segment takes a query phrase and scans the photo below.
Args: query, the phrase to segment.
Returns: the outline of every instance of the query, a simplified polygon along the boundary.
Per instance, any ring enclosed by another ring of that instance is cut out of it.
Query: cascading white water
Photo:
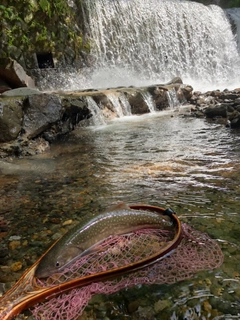
[[[169,90],[166,92],[168,101],[169,107],[172,109],[180,105],[180,103],[178,99],[177,94],[175,89],[171,89],[173,90]]]
[[[91,41],[91,60],[93,64],[93,70],[92,87],[102,87],[122,85],[144,85],[156,82],[164,83],[179,75],[184,82],[199,88],[230,87],[235,85],[234,81],[240,79],[240,60],[236,40],[233,35],[230,23],[225,12],[219,7],[214,5],[206,6],[195,2],[175,0],[85,0],[88,19],[88,34]]]
[[[112,93],[106,93],[106,95],[111,102],[113,106],[118,117],[122,117],[124,116],[122,106],[119,100],[118,96],[117,96]]]
[[[126,116],[130,116],[131,114],[131,107],[129,102],[126,96],[124,95],[126,94],[120,94],[119,99],[120,102],[122,107],[123,113]]]
[[[156,105],[153,99],[151,94],[147,91],[143,90],[145,91],[141,91],[141,94],[144,100],[148,107],[150,112],[153,113],[156,111]]]
[[[91,123],[91,125],[97,125],[97,126],[101,125],[105,125],[106,123],[104,117],[97,104],[91,96],[86,96],[87,103],[90,110],[92,114]]]

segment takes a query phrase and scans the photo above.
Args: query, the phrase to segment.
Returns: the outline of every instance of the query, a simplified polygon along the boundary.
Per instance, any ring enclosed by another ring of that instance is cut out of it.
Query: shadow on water
[[[222,248],[225,259],[223,265],[217,270],[197,274],[193,279],[172,285],[158,285],[132,288],[110,296],[98,296],[94,298],[84,312],[82,319],[90,319],[94,314],[97,319],[190,319],[236,319],[240,313],[240,269],[239,264],[240,252],[239,243],[240,225],[239,221],[240,191],[239,133],[218,125],[208,123],[201,119],[192,119],[176,117],[169,113],[163,113],[138,117],[128,117],[110,122],[107,126],[78,129],[62,141],[54,144],[48,153],[30,158],[14,160],[8,163],[0,162],[0,221],[6,221],[9,229],[0,231],[2,245],[0,251],[0,279],[2,291],[10,286],[20,275],[55,240],[85,215],[92,216],[119,201],[131,203],[143,203],[173,208],[183,221],[216,239]]]

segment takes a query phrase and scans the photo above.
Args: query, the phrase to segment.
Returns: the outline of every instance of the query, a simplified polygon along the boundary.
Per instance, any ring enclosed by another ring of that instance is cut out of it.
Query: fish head
[[[50,252],[43,257],[38,266],[35,272],[35,276],[38,278],[46,278],[54,274],[56,274],[60,272],[73,260],[82,253],[82,249],[72,245],[67,245],[57,252]]]

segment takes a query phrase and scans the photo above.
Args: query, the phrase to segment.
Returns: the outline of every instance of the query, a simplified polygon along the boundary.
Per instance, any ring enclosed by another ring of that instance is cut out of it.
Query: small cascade
[[[123,114],[127,116],[133,115],[131,113],[131,107],[127,98],[124,94],[122,94],[119,96],[119,100],[122,106],[123,110]]]
[[[123,117],[124,115],[121,103],[120,102],[118,96],[114,95],[116,94],[110,93],[106,93],[106,95],[112,104],[113,107],[118,117]]]
[[[119,93],[121,94],[117,95],[113,93],[107,92],[106,95],[112,104],[113,107],[118,117],[128,116],[132,115],[131,112],[131,107],[127,98],[124,94],[125,93]]]
[[[97,104],[91,96],[87,96],[86,98],[89,110],[90,108],[92,115],[91,121],[92,119],[92,125],[97,125],[95,126],[101,125],[105,125],[106,123],[103,115],[100,109]]]
[[[171,109],[175,108],[180,105],[180,103],[178,99],[176,90],[174,89],[170,90],[169,90],[166,92],[169,105],[169,106]]]
[[[156,112],[156,106],[151,94],[149,92],[144,90],[145,91],[141,91],[141,94],[143,98],[149,109],[150,113],[152,113]]]

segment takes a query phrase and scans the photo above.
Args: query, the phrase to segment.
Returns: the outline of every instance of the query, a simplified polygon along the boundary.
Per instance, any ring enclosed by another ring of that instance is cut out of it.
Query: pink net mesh
[[[219,267],[223,261],[223,255],[221,250],[217,243],[206,234],[200,232],[182,223],[183,233],[183,238],[179,246],[172,252],[153,264],[128,274],[117,277],[107,281],[103,281],[95,282],[80,288],[71,290],[70,292],[51,298],[46,302],[38,304],[32,311],[35,319],[48,319],[55,320],[60,319],[73,320],[79,317],[93,295],[98,293],[105,294],[110,294],[118,291],[124,288],[140,284],[169,284],[189,278],[199,271],[213,269]],[[54,286],[58,284],[78,278],[127,265],[140,260],[153,254],[166,245],[173,239],[173,232],[166,230],[153,229],[151,230],[140,230],[134,233],[127,235],[122,235],[107,239],[101,244],[101,252],[95,252],[80,258],[60,274],[51,277],[44,281],[38,280],[38,285],[45,287]]]

